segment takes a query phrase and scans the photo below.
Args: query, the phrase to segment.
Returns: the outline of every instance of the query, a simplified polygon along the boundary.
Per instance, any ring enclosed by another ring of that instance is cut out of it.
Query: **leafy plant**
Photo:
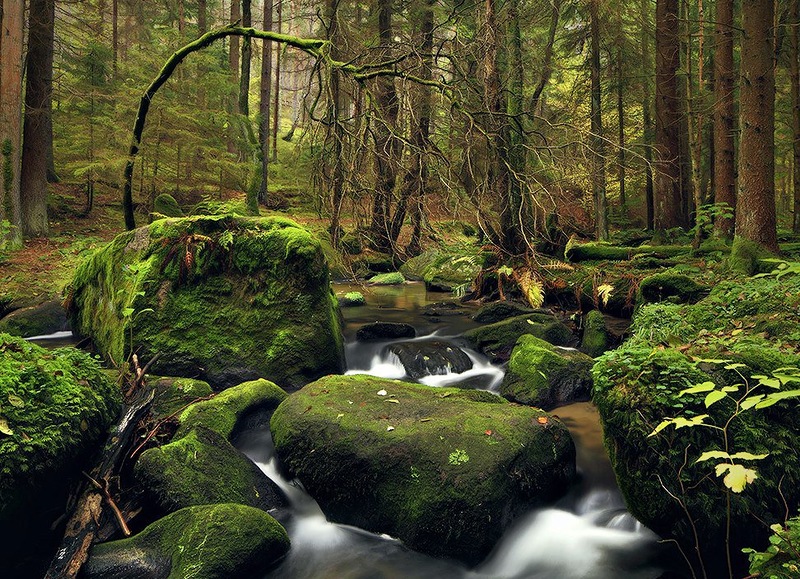
[[[782,578],[797,577],[800,573],[800,515],[790,519],[784,524],[774,524],[770,528],[773,532],[769,539],[770,545],[764,552],[759,552],[751,548],[741,550],[749,556],[751,577],[760,576],[768,578]]]
[[[456,449],[448,455],[448,463],[455,466],[463,464],[469,461],[470,459],[469,455],[464,450]]]

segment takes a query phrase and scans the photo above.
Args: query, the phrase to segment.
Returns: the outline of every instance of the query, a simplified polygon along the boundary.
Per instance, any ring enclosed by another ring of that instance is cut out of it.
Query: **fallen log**
[[[79,497],[74,510],[66,526],[64,537],[46,574],[44,579],[71,579],[77,577],[81,568],[88,558],[89,550],[103,527],[109,523],[119,525],[124,534],[129,534],[125,520],[110,494],[110,483],[118,474],[128,454],[128,450],[139,422],[150,409],[154,397],[155,389],[143,387],[136,391],[132,399],[124,405],[121,417],[107,438],[101,457],[97,465],[87,476],[88,480],[79,491]],[[109,508],[103,508],[104,499]]]

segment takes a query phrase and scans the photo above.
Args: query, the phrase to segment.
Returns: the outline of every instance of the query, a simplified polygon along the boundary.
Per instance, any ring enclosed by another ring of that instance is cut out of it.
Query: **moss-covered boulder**
[[[0,319],[0,333],[5,333],[26,338],[36,336],[52,334],[56,332],[68,330],[69,326],[66,313],[59,301],[52,300],[39,305],[21,308],[13,311]]]
[[[179,416],[180,425],[171,442],[144,452],[135,464],[134,471],[135,477],[158,508],[165,512],[171,512],[187,506],[230,502],[244,504],[270,511],[286,506],[285,497],[276,485],[229,442],[250,418],[265,420],[287,395],[273,383],[262,379],[242,384],[224,391],[210,399],[191,404]]]
[[[74,331],[90,336],[105,356],[119,363],[135,350],[143,360],[161,354],[151,371],[162,375],[199,377],[219,389],[253,378],[268,378],[287,388],[295,388],[322,375],[343,370],[344,358],[338,306],[330,289],[327,265],[318,240],[292,221],[281,218],[249,218],[230,215],[219,215],[160,220],[120,236],[90,256],[78,269],[66,295]]]
[[[699,284],[687,275],[667,271],[645,277],[639,284],[639,294],[644,302],[657,302],[668,301],[678,303],[694,303],[700,299],[708,293],[708,288]]]
[[[364,296],[361,292],[353,291],[352,292],[348,292],[343,295],[338,297],[338,302],[341,307],[357,307],[366,305],[366,301]]]
[[[192,403],[212,395],[213,391],[208,382],[187,378],[162,377],[150,376],[147,383],[154,389],[154,397],[151,409],[156,419],[162,419],[173,415],[183,410]]]
[[[377,274],[368,279],[368,283],[372,285],[384,286],[387,285],[402,285],[406,281],[403,275],[399,272],[389,272],[387,273]]]
[[[574,446],[564,424],[540,410],[511,404],[488,392],[424,386],[366,376],[328,376],[289,396],[273,414],[271,428],[277,452],[290,472],[299,478],[330,519],[395,536],[412,548],[437,556],[455,557],[473,563],[483,559],[515,517],[533,505],[565,493],[574,474]]]
[[[613,245],[606,242],[581,242],[573,238],[567,244],[565,251],[565,259],[572,262],[617,260],[630,260],[633,256],[647,254],[662,258],[691,253],[691,246],[671,245],[659,245],[655,246],[645,245],[634,247],[628,247]]]
[[[101,446],[109,426],[116,420],[121,402],[120,390],[101,368],[97,360],[79,350],[68,348],[49,351],[18,338],[0,333],[0,553],[4,569],[14,576],[18,565],[31,570],[36,564],[25,560],[30,555],[40,562],[49,527],[62,510],[71,482],[81,477],[81,470],[88,468],[87,457]],[[36,553],[28,552],[39,547]]]
[[[236,504],[220,504],[185,508],[160,519],[135,536],[94,546],[81,575],[89,579],[139,579],[143,577],[165,579],[184,579],[192,577],[206,579],[229,579],[233,577],[253,577],[260,576],[278,563],[288,552],[290,545],[289,538],[282,526],[269,515],[258,509]]]
[[[800,359],[800,276],[766,277],[720,282],[697,304],[652,304],[641,307],[633,318],[633,335],[622,347],[601,356],[594,367],[594,400],[602,417],[607,446],[617,478],[628,507],[636,517],[658,533],[678,540],[686,553],[695,553],[694,529],[702,539],[699,548],[713,577],[724,572],[725,544],[728,511],[731,518],[731,551],[741,572],[745,570],[740,548],[766,541],[765,525],[753,521],[782,522],[787,507],[794,511],[800,503],[800,468],[795,456],[800,423],[796,399],[787,399],[767,408],[743,407],[741,401],[752,394],[768,394],[771,388],[759,384],[762,375],[770,385],[789,391],[797,384],[780,376],[800,375]],[[757,469],[758,477],[740,493],[728,492],[713,467],[723,460],[696,461],[704,451],[726,450],[730,453],[767,454],[762,460],[737,459],[747,468]],[[656,436],[648,436],[664,418],[679,416],[689,420],[705,414],[704,422],[718,428],[691,427],[661,430]],[[692,385],[713,384],[722,397],[709,407],[705,393],[679,394]],[[727,428],[727,437],[718,429]]]
[[[582,352],[593,358],[599,356],[611,348],[611,337],[606,327],[605,316],[597,310],[591,310],[585,317],[583,321],[583,331],[580,348]]]
[[[150,500],[164,512],[172,512],[185,507],[228,502],[242,504],[268,511],[287,505],[285,497],[278,487],[251,461],[229,443],[227,439],[210,429],[198,426],[179,439],[163,446],[150,449],[144,452],[136,463],[134,471],[137,482],[141,484]]]
[[[448,292],[468,286],[478,275],[491,255],[484,252],[477,245],[470,243],[463,243],[432,249],[410,259],[399,269],[408,280],[424,281],[429,290]]]
[[[157,195],[153,202],[153,213],[161,216],[174,218],[183,217],[184,213],[180,206],[174,197],[169,194],[164,193]]]
[[[402,342],[387,346],[385,350],[397,356],[405,369],[408,376],[414,379],[418,379],[430,375],[441,375],[453,373],[462,373],[472,368],[472,361],[463,350],[452,344],[441,340],[423,340],[425,341]]]
[[[496,301],[488,304],[480,308],[471,318],[476,321],[483,324],[499,322],[512,317],[533,313],[532,309],[526,306],[512,302],[504,301]]]
[[[592,383],[591,370],[594,363],[592,358],[576,350],[559,348],[531,335],[521,335],[509,359],[508,369],[500,386],[500,394],[512,401],[547,409],[579,401],[590,400]]]
[[[463,336],[469,345],[491,357],[495,361],[504,361],[508,359],[519,337],[525,334],[531,334],[552,344],[562,346],[572,345],[574,337],[570,329],[553,315],[541,313],[534,313],[507,319],[499,322],[478,327],[465,332]]]

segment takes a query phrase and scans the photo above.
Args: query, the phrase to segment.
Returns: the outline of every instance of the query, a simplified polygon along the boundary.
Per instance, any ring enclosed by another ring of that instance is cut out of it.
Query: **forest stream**
[[[370,533],[354,527],[327,522],[317,503],[304,490],[298,481],[286,480],[275,454],[268,429],[251,430],[239,436],[238,445],[289,497],[291,515],[286,527],[293,544],[287,559],[267,577],[274,578],[422,578],[437,577],[474,579],[487,578],[658,578],[664,571],[655,561],[659,549],[658,537],[639,523],[626,511],[602,442],[602,433],[598,413],[590,403],[576,403],[556,409],[554,413],[568,426],[576,445],[579,480],[558,502],[546,508],[534,510],[519,520],[504,536],[490,556],[476,568],[470,570],[457,562],[438,559],[414,552],[392,537]],[[424,307],[431,304],[430,295],[439,300],[442,294],[428,294],[422,285],[409,284],[401,287],[368,288],[367,306],[344,309],[347,360],[349,372],[367,373],[390,378],[403,378],[404,372],[398,361],[378,353],[390,342],[358,343],[351,338],[358,326],[371,321],[403,321],[412,325],[426,338],[435,331],[437,340],[458,341],[453,337],[471,325],[468,315],[450,316],[438,323],[435,316],[424,316]],[[421,381],[433,387],[453,384],[468,379],[471,386],[492,391],[502,379],[503,371],[475,352],[464,348],[474,363],[473,369],[465,373],[425,377]],[[336,286],[336,292],[353,288]]]

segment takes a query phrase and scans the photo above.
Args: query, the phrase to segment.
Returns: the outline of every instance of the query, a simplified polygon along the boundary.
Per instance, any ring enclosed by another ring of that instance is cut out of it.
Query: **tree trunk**
[[[239,82],[240,56],[240,38],[237,36],[231,36],[229,40],[229,66],[232,85],[236,86]],[[235,124],[230,122],[227,132],[227,149],[228,153],[232,154],[236,153],[236,145],[235,136],[236,132],[234,128]],[[240,21],[241,17],[241,7],[240,0],[231,0],[230,13],[230,23],[232,24]],[[227,106],[230,114],[236,113],[238,109],[237,96],[232,94],[229,98]]]
[[[774,67],[774,0],[742,0],[742,25],[744,31],[741,50],[741,119],[742,127],[739,163],[739,194],[737,200],[735,229],[736,235],[755,242],[772,251],[778,252],[774,181],[774,104],[775,90]]]
[[[609,235],[606,190],[604,134],[603,133],[600,73],[600,52],[599,13],[598,0],[589,0],[590,16],[591,58],[591,105],[592,161],[592,184],[595,214],[595,232],[598,240],[607,240]]]
[[[118,23],[118,0],[112,0],[112,66],[113,78],[117,78],[119,44]]]
[[[714,70],[714,203],[720,205],[725,204],[732,214],[736,205],[735,127],[733,35],[733,0],[716,0]],[[718,214],[714,224],[715,235],[729,240],[734,236],[734,218]]]
[[[618,28],[620,33],[617,38],[616,66],[617,78],[616,77],[617,99],[618,137],[618,146],[617,171],[619,187],[619,199],[620,209],[623,217],[627,217],[626,176],[626,154],[625,149],[626,145],[625,132],[625,115],[623,89],[624,85],[623,46],[624,39],[622,21],[621,15],[617,23]]]
[[[197,7],[198,5],[198,14],[197,19],[198,33],[201,35],[207,32],[208,28],[207,21],[207,0],[198,0]]]
[[[800,0],[792,0],[792,11],[791,24],[789,28],[790,40],[790,76],[792,111],[793,153],[793,233],[800,234]]]
[[[397,164],[400,151],[400,142],[392,135],[397,125],[399,103],[393,76],[382,75],[375,79],[375,102],[378,115],[373,130],[375,150],[375,168],[376,180],[370,229],[371,239],[374,248],[379,251],[391,252],[393,243],[390,230],[390,208],[396,182]],[[378,61],[388,60],[393,42],[392,21],[392,0],[378,0],[378,30],[381,48],[378,52]]]
[[[699,247],[703,233],[697,221],[698,216],[704,203],[703,196],[702,173],[702,154],[704,134],[704,60],[704,28],[705,24],[703,0],[697,0],[698,15],[697,50],[697,83],[696,94],[693,89],[692,74],[692,47],[691,34],[687,35],[687,101],[690,112],[690,143],[692,163],[692,187],[695,217],[695,233],[693,243],[693,247]],[[691,25],[686,24],[689,34]],[[691,19],[687,18],[687,22]]]
[[[662,231],[672,228],[686,226],[683,217],[681,159],[681,128],[680,99],[677,72],[679,67],[680,55],[678,11],[678,0],[657,0],[656,9],[656,90],[655,155],[654,209],[654,229]]]
[[[241,59],[240,80],[238,102],[238,113],[245,117],[249,117],[249,98],[250,78],[251,58],[252,54],[251,41],[250,37],[244,37],[242,41],[241,54]],[[246,28],[252,26],[251,7],[251,0],[242,0],[242,27]]]
[[[260,171],[260,182],[258,194],[258,202],[264,205],[267,201],[269,174],[270,108],[272,77],[272,42],[264,41],[262,47],[262,54],[260,88],[259,119]],[[263,29],[271,32],[273,23],[272,6],[272,0],[264,0],[263,13]]]
[[[0,0],[0,164],[2,168],[0,182],[0,248],[5,243],[6,247],[15,248],[22,246],[22,225],[20,195],[20,173],[22,133],[21,129],[22,113],[22,86],[24,10],[24,3],[16,0]],[[6,232],[1,224],[5,221],[12,228]]]
[[[47,159],[48,137],[48,118],[51,114],[52,92],[52,74],[55,6],[54,0],[31,0],[29,11],[29,41],[27,58],[26,79],[25,110],[20,193],[21,197],[23,234],[27,237],[45,236],[48,232],[47,207]]]
[[[645,192],[646,224],[648,230],[654,230],[654,203],[653,162],[653,127],[651,115],[651,86],[650,75],[652,70],[651,65],[650,47],[651,37],[649,28],[650,0],[642,0],[641,9],[642,26],[641,37],[642,74],[643,96],[642,106],[643,112],[643,132],[645,167]]]
[[[272,109],[272,149],[271,160],[276,163],[278,159],[277,150],[277,143],[279,126],[280,100],[281,64],[283,51],[279,50],[276,52],[275,65],[275,75]],[[280,34],[282,27],[282,0],[277,0],[276,14],[277,20],[276,31]]]
[[[331,220],[330,231],[332,243],[337,248],[340,237],[340,217],[344,195],[344,161],[342,157],[344,133],[344,128],[340,121],[341,99],[340,72],[334,69],[330,71],[330,91],[327,115],[326,134],[326,142],[331,145],[332,155],[332,174],[328,184],[331,207]],[[341,40],[338,16],[339,0],[327,0],[326,7],[328,22],[327,31],[331,58],[338,60],[341,56],[339,45]]]

